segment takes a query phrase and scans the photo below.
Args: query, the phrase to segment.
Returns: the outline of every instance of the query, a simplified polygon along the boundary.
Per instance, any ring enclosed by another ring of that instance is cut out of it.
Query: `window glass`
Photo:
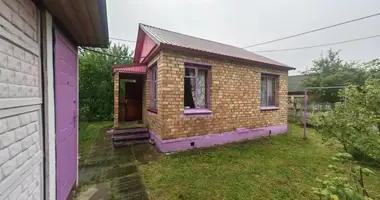
[[[266,106],[267,89],[266,77],[261,77],[261,91],[260,89],[261,97],[260,95],[261,102],[261,106]]]
[[[260,105],[263,106],[276,106],[276,84],[277,78],[272,76],[262,76],[261,79],[260,99]]]
[[[185,68],[184,87],[184,107],[187,108],[207,108],[208,104],[208,73],[208,69],[196,68],[193,67],[189,68]]]
[[[185,68],[185,76],[188,77],[190,76],[193,77],[195,76],[195,70],[197,69],[193,68]]]
[[[156,66],[151,69],[151,76],[150,93],[151,93],[150,100],[150,108],[157,109],[157,93],[158,95],[157,86],[157,66]]]
[[[206,106],[207,87],[207,70],[199,69],[198,72],[198,79],[197,83],[198,89],[197,91],[198,97],[197,107],[200,108],[205,108]]]

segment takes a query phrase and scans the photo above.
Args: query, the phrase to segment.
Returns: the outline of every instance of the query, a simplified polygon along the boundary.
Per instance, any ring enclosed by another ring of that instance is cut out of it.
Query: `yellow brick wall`
[[[278,125],[287,123],[287,106],[288,72],[285,70],[278,70],[267,67],[261,67],[223,60],[211,58],[191,56],[177,52],[161,52],[151,63],[157,61],[158,65],[158,113],[155,117],[148,114],[145,108],[144,118],[150,125],[155,133],[159,135],[162,139],[169,139],[233,131],[240,127],[253,128],[258,128],[267,126]],[[184,113],[184,61],[191,61],[211,64],[211,89],[210,96],[212,116],[184,118],[180,116]],[[279,110],[263,111],[260,110],[260,89],[261,73],[267,73],[279,75],[277,95]],[[145,84],[145,98],[144,103],[145,107],[149,106],[149,84]],[[148,72],[147,83],[151,80]]]
[[[143,108],[142,116],[144,123],[148,124],[149,129],[155,133],[157,134],[161,133],[162,121],[162,104],[158,103],[157,113],[153,113],[148,111],[150,104],[150,86],[151,74],[149,69],[148,69],[146,78],[143,83],[143,96],[142,101],[143,99],[142,110]],[[155,65],[157,65],[158,69],[157,73],[158,75],[158,102],[162,102],[162,87],[159,85],[162,85],[162,71],[160,71],[161,66],[163,65],[162,60],[162,53],[160,53],[153,59],[149,62],[148,66],[149,68]]]

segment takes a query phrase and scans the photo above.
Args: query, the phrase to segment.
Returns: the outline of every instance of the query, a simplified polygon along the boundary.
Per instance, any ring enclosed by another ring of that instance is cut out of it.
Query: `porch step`
[[[148,128],[148,125],[143,123],[135,122],[120,122],[117,128],[115,129],[118,130],[124,130],[133,129],[144,128]]]
[[[125,140],[113,141],[113,146],[116,147],[128,146],[133,145],[140,144],[144,144],[149,142],[149,139],[137,139],[135,140]]]
[[[126,123],[122,124],[119,124],[119,125],[118,129],[115,129],[107,131],[107,134],[113,135],[111,136],[114,147],[118,147],[123,146],[138,144],[147,143],[149,142],[150,136],[148,128],[146,124],[138,123]]]
[[[113,141],[126,140],[144,139],[148,139],[150,138],[150,134],[146,132],[145,133],[141,133],[127,134],[123,134],[113,135],[112,138]]]
[[[108,134],[117,135],[122,134],[139,133],[148,132],[148,128],[132,128],[130,129],[114,130],[107,131]]]

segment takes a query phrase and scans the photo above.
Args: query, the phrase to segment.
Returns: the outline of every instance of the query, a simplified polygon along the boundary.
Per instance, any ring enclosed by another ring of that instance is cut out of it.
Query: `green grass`
[[[80,158],[79,161],[82,162],[85,158],[90,150],[93,139],[98,135],[100,131],[104,131],[105,128],[110,127],[112,126],[112,122],[108,121],[104,121],[100,122],[93,122],[89,123],[85,122],[80,122],[79,125],[79,150],[78,148]]]
[[[317,176],[321,178],[328,172],[328,166],[331,162],[331,156],[341,151],[341,147],[332,144],[328,145],[323,145],[319,136],[311,131],[308,131],[309,140],[302,140],[303,129],[294,125],[290,125],[288,134],[259,139],[252,141],[178,153],[166,156],[159,160],[141,166],[144,182],[147,188],[150,199],[230,199],[319,199],[311,193],[310,188],[318,185],[315,180]],[[379,196],[380,170],[373,169],[377,175],[364,179],[373,198]]]

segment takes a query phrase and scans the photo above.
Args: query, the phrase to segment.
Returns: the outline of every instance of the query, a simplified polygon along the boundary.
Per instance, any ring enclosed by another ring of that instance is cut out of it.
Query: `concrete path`
[[[78,193],[75,195],[77,200],[115,200],[119,199],[126,200],[136,200],[134,199],[144,200],[148,198],[139,170],[139,165],[158,159],[161,155],[156,149],[156,147],[149,144],[143,144],[114,148],[110,136],[104,132],[100,131],[91,148],[84,162],[80,165]]]

